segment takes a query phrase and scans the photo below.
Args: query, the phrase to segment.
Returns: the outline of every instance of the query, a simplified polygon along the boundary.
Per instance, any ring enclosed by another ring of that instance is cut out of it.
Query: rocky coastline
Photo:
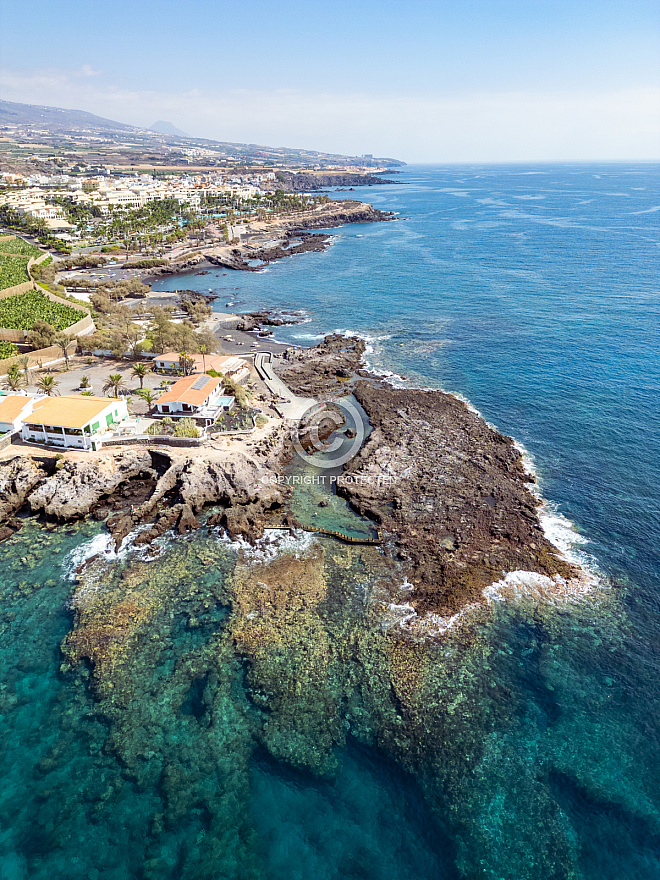
[[[287,494],[286,488],[274,485],[272,451],[277,448],[278,438],[272,436],[251,454],[235,451],[230,455],[210,448],[192,455],[183,450],[128,447],[121,450],[86,454],[74,453],[59,459],[34,459],[29,456],[20,456],[0,465],[0,540],[6,539],[22,527],[24,514],[39,516],[51,527],[90,516],[105,523],[117,549],[124,538],[138,526],[146,526],[135,539],[138,544],[148,544],[168,531],[183,534],[200,526],[198,515],[210,504],[220,508],[210,524],[222,526],[230,536],[255,541],[262,536],[267,513],[282,510]]]
[[[356,512],[374,521],[391,539],[394,554],[402,561],[411,589],[409,603],[417,614],[453,615],[469,604],[483,602],[485,589],[511,572],[532,572],[551,579],[579,579],[580,569],[566,561],[544,534],[539,519],[540,500],[530,489],[535,479],[524,469],[522,456],[512,440],[489,426],[482,417],[453,395],[440,391],[397,389],[368,376],[360,367],[365,342],[334,335],[312,349],[286,351],[278,374],[296,394],[332,402],[350,390],[366,412],[372,429],[362,449],[346,466],[336,488]]]
[[[355,173],[313,174],[286,172],[277,172],[277,187],[288,192],[312,192],[337,187],[349,188],[348,187],[381,185],[400,184],[400,181],[369,174]]]
[[[377,209],[370,205],[353,199],[333,201],[301,214],[295,220],[258,224],[251,224],[252,235],[267,236],[278,241],[261,246],[244,242],[239,245],[206,247],[178,262],[152,268],[145,273],[144,281],[148,283],[162,276],[182,274],[214,266],[229,270],[254,272],[263,270],[269,263],[288,257],[309,252],[320,252],[326,250],[332,242],[332,235],[325,233],[313,233],[312,230],[333,228],[352,223],[388,222],[397,219],[394,213]]]
[[[446,392],[394,388],[363,374],[364,341],[333,334],[313,348],[286,351],[276,369],[292,392],[330,404],[351,391],[368,416],[372,430],[363,446],[337,479],[337,490],[356,512],[374,522],[387,539],[387,552],[393,556],[410,586],[409,603],[415,613],[451,616],[470,604],[483,602],[484,590],[512,572],[532,572],[554,580],[580,577],[578,568],[567,562],[544,535],[539,518],[540,503],[513,441],[497,432],[463,402]],[[167,532],[182,534],[199,527],[199,513],[211,504],[218,508],[209,523],[222,526],[230,537],[257,542],[273,513],[284,528],[298,525],[287,505],[289,492],[277,479],[292,455],[293,426],[282,425],[252,450],[201,448],[195,452],[138,447],[95,453],[70,453],[58,461],[20,456],[0,465],[0,539],[7,538],[21,526],[21,515],[27,512],[57,524],[91,516],[106,523],[117,548],[128,534],[140,527],[135,543],[148,544]]]

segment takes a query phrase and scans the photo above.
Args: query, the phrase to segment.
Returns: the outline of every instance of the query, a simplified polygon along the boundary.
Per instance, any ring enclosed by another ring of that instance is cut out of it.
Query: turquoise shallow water
[[[657,251],[660,238],[657,166],[567,166],[408,168],[400,177],[408,185],[369,189],[364,197],[405,217],[397,223],[342,228],[329,251],[275,264],[264,274],[190,276],[161,286],[237,287],[245,309],[266,305],[309,310],[309,323],[277,332],[302,344],[330,329],[352,329],[370,336],[373,366],[466,395],[492,423],[519,439],[533,456],[546,495],[587,541],[578,548],[613,584],[606,596],[561,609],[530,603],[498,606],[471,645],[429,648],[410,700],[408,668],[370,617],[365,599],[372,579],[367,555],[333,562],[329,591],[300,629],[292,622],[294,635],[251,667],[237,648],[242,638],[231,613],[235,550],[204,530],[170,546],[151,563],[130,554],[110,561],[97,586],[156,596],[124,664],[95,684],[86,661],[71,668],[60,647],[72,624],[70,554],[101,534],[96,523],[47,532],[32,524],[1,547],[0,740],[5,763],[0,798],[0,876],[10,878],[410,878],[655,878],[660,875],[660,732],[658,580],[660,450]],[[336,746],[322,751],[328,730]],[[338,549],[321,542],[329,559]],[[386,661],[394,671],[383,684]]]

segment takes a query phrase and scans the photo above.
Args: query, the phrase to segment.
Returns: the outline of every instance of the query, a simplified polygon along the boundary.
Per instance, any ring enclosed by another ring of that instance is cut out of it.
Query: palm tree
[[[17,364],[12,364],[5,377],[4,383],[11,391],[18,391],[24,383],[23,377]]]
[[[72,340],[65,334],[60,332],[55,335],[54,344],[59,347],[64,357],[67,369],[69,366],[69,352],[68,350]]]
[[[114,374],[110,374],[102,390],[104,392],[113,391],[111,396],[117,398],[119,395],[119,390],[124,386],[124,379],[122,375],[118,373]]]
[[[208,351],[208,347],[204,344],[200,344],[199,347],[199,352],[202,356],[203,360],[203,372],[206,372],[205,361],[205,356]]]
[[[143,389],[143,385],[144,379],[146,375],[150,369],[147,365],[142,363],[137,363],[132,369],[132,375],[138,378],[140,382],[140,389]]]
[[[36,388],[48,396],[58,396],[59,392],[55,389],[61,384],[51,375],[41,375],[36,383]]]
[[[156,397],[151,389],[139,388],[135,393],[147,404],[149,408],[150,413],[153,405],[153,404],[157,398]]]
[[[187,352],[183,351],[179,353],[179,364],[184,376],[190,375],[192,373],[194,365],[194,360],[188,356]]]
[[[23,372],[24,384],[26,385],[30,384],[31,377],[30,368],[30,360],[28,355],[22,355],[17,361],[18,366]]]

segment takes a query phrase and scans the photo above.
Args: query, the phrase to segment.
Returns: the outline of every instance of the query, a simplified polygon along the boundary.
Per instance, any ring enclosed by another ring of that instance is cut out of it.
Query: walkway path
[[[299,397],[292,393],[280,378],[276,376],[271,365],[273,355],[269,352],[255,352],[254,361],[256,370],[265,383],[269,390],[276,398],[275,407],[282,417],[294,421],[298,421],[308,409],[317,403],[316,399]]]

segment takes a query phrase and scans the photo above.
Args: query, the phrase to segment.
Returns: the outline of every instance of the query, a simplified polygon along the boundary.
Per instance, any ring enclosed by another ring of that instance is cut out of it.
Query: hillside
[[[16,159],[30,159],[37,162],[56,151],[64,156],[88,162],[128,166],[146,163],[152,166],[183,166],[192,162],[199,166],[238,162],[264,165],[322,167],[333,164],[382,167],[404,165],[402,161],[391,158],[352,157],[293,148],[217,141],[140,128],[104,118],[84,111],[17,103],[0,100],[0,147],[4,165]]]

